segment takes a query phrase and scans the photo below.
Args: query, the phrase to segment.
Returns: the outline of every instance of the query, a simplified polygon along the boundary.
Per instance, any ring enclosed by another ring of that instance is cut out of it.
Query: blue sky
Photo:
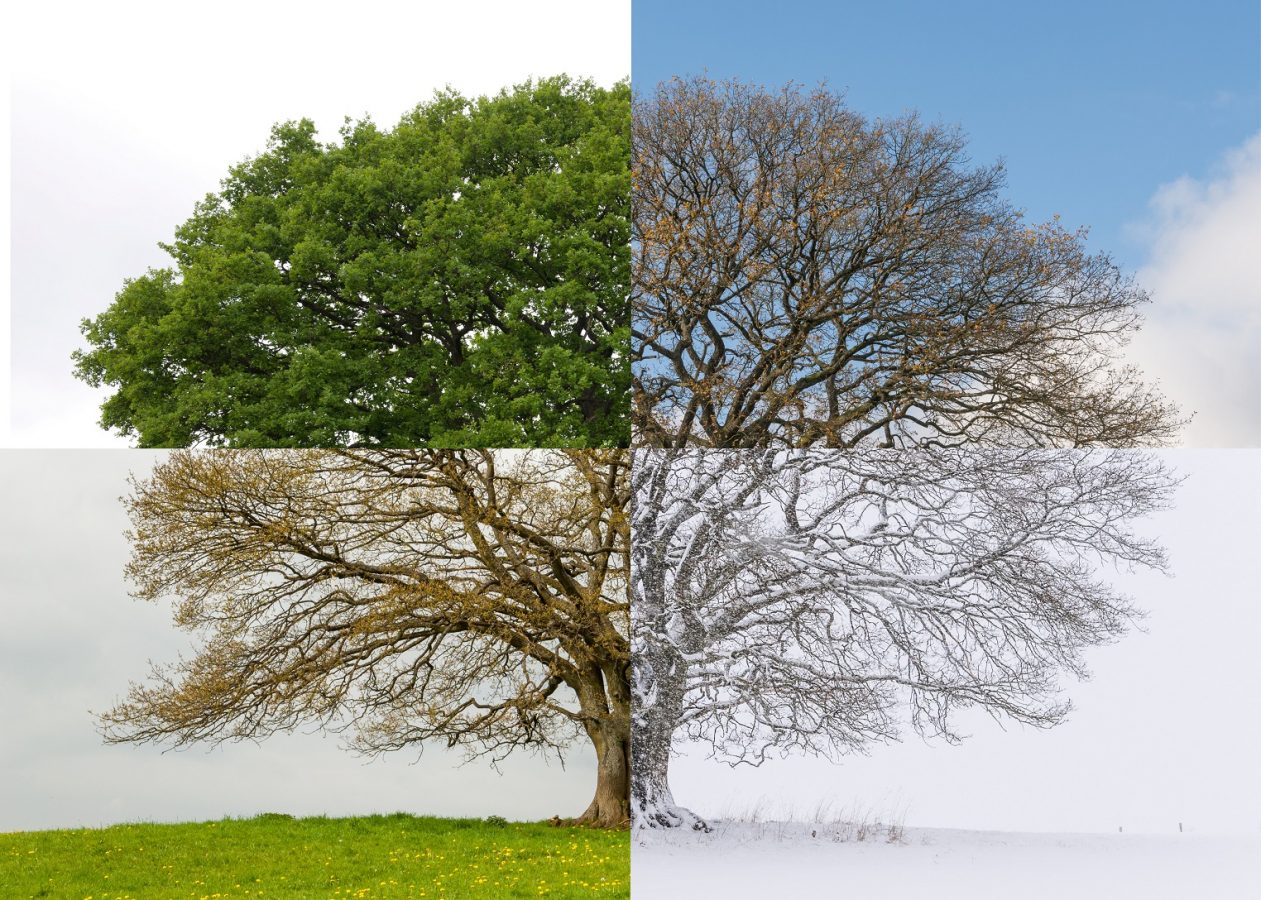
[[[1067,1],[1058,3],[900,0],[889,2],[815,2],[811,0],[636,0],[633,5],[633,82],[642,93],[671,76],[701,74],[778,85],[790,80],[812,85],[822,81],[845,91],[851,106],[870,116],[886,116],[917,108],[927,119],[959,124],[969,136],[972,158],[980,164],[1004,158],[1008,168],[1008,197],[1037,220],[1059,212],[1068,226],[1090,225],[1092,249],[1107,249],[1123,267],[1134,270],[1146,262],[1147,246],[1125,226],[1143,218],[1156,188],[1184,176],[1207,178],[1225,152],[1240,145],[1261,127],[1261,5],[1254,0]]]

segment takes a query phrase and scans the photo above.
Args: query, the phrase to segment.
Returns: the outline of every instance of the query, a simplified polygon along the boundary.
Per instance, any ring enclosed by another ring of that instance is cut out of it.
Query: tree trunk
[[[686,662],[667,653],[650,651],[634,659],[636,703],[633,715],[633,779],[631,789],[634,828],[663,828],[684,827],[709,832],[709,825],[693,812],[676,804],[669,786],[668,773],[673,734],[681,713]]]
[[[602,421],[611,409],[611,404],[608,399],[600,395],[600,391],[593,387],[585,389],[579,396],[578,404],[583,416],[584,422]]]
[[[584,727],[594,746],[597,760],[597,782],[594,798],[585,812],[576,820],[575,824],[606,828],[623,828],[629,826],[630,756],[630,705],[629,688],[625,664],[604,669],[592,662],[584,669],[582,681],[576,686],[580,707],[585,715]]]
[[[620,724],[604,721],[588,727],[588,732],[595,747],[598,763],[595,795],[586,811],[576,820],[576,824],[607,828],[621,828],[629,825],[630,751],[626,723]]]

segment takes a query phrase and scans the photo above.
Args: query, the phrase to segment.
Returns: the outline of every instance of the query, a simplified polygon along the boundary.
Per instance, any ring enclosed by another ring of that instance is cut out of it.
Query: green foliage
[[[175,264],[128,281],[108,309],[81,326],[90,348],[74,354],[78,378],[116,389],[102,406],[101,426],[135,436],[141,446],[597,446],[624,445],[629,441],[630,93],[625,82],[609,89],[559,76],[474,100],[446,91],[407,114],[391,132],[370,122],[346,123],[338,143],[320,144],[310,120],[276,126],[265,152],[232,168],[220,191],[201,202],[165,248]]]
[[[476,820],[422,818],[401,814],[341,819],[287,817],[273,814],[252,819],[177,825],[131,824],[107,828],[0,834],[0,881],[6,897],[426,897],[510,898],[547,896],[556,898],[629,897],[629,832],[555,827],[540,823],[505,823],[498,827]]]

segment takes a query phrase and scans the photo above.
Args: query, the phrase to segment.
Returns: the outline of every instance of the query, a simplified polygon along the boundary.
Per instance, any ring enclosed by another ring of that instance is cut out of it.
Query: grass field
[[[402,814],[353,818],[294,818],[271,814],[250,819],[179,825],[132,824],[99,829],[0,833],[0,891],[4,898],[36,897],[108,900],[123,898],[236,898],[251,897],[370,898],[629,897],[629,833],[494,821],[424,818]]]

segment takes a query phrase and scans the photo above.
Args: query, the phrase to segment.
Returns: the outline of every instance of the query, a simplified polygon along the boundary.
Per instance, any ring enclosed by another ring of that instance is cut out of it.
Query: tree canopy
[[[789,752],[834,756],[895,738],[903,726],[951,741],[960,738],[952,720],[969,706],[1035,727],[1055,725],[1070,709],[1057,684],[1062,671],[1084,678],[1083,649],[1117,639],[1138,612],[1100,568],[1165,566],[1162,548],[1133,530],[1134,520],[1166,504],[1176,482],[1155,457],[1131,451],[987,448],[931,451],[866,448],[846,451],[661,450],[637,452],[633,481],[633,813],[640,826],[706,825],[674,802],[667,778],[671,746],[685,738],[704,743],[713,756],[736,766]]]
[[[183,743],[258,738],[310,722],[351,733],[354,747],[369,753],[421,747],[429,740],[496,758],[518,749],[560,752],[584,735],[596,754],[598,773],[594,800],[579,820],[601,826],[621,826],[628,818],[629,764],[628,450],[180,451],[158,465],[128,498],[133,555],[127,571],[142,599],[176,598],[175,621],[202,641],[194,657],[159,666],[102,720],[109,740]]]
[[[1182,423],[1177,411],[1132,368],[1119,363],[1119,350],[1138,327],[1146,294],[1105,255],[1086,251],[1083,232],[1069,232],[1055,221],[1034,225],[1001,196],[1002,166],[973,167],[959,132],[909,116],[875,122],[858,115],[830,90],[765,89],[698,78],[672,81],[633,103],[633,343],[635,399],[633,418],[637,443],[650,447],[943,446],[970,444],[1059,447],[1159,445],[1175,437]]]
[[[141,446],[614,446],[629,440],[629,89],[557,77],[472,100],[446,90],[405,115],[392,131],[366,121],[345,124],[338,143],[321,144],[309,119],[275,126],[265,152],[232,167],[219,192],[206,197],[165,247],[175,264],[128,280],[110,307],[81,326],[89,347],[75,354],[78,378],[115,390],[102,406],[101,426],[135,437]]]

